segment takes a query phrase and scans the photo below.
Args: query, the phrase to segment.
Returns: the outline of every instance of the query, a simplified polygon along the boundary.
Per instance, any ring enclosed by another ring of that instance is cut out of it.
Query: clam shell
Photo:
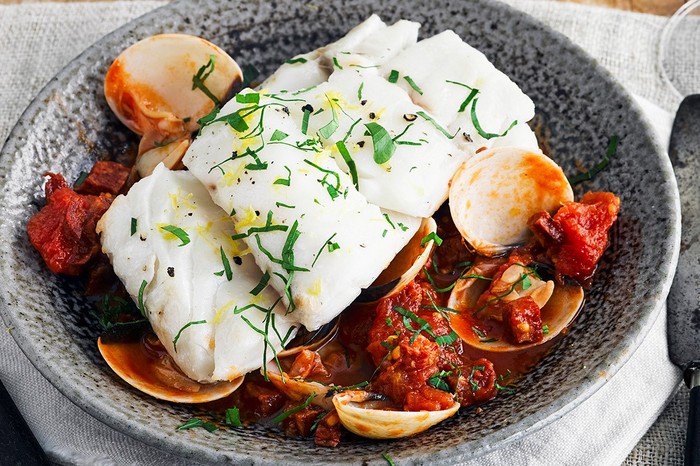
[[[356,302],[368,303],[397,294],[409,283],[414,279],[425,265],[431,256],[434,245],[434,239],[430,240],[421,245],[422,240],[428,235],[437,231],[437,224],[433,218],[424,218],[417,232],[367,290],[363,289]]]
[[[198,129],[197,120],[208,114],[214,107],[214,101],[199,88],[193,88],[193,76],[213,59],[214,63],[213,70],[207,77],[210,68],[206,68],[200,77],[204,78],[204,85],[215,98],[222,101],[236,83],[242,81],[242,72],[234,60],[220,48],[203,39],[183,34],[162,34],[152,36],[140,41],[123,51],[111,65],[105,77],[104,92],[108,104],[117,117],[130,129],[144,138],[140,146],[140,154],[167,140],[182,137]]]
[[[542,211],[554,212],[562,203],[573,201],[573,191],[561,168],[554,162],[542,153],[511,147],[497,147],[477,154],[462,165],[452,180],[449,193],[449,202],[452,218],[460,233],[479,254],[490,256],[502,254],[512,247],[525,242],[530,235],[527,223],[531,216]]]
[[[273,361],[267,364],[267,375],[270,381],[276,388],[290,399],[302,401],[307,399],[312,393],[316,395],[311,402],[311,404],[319,406],[328,411],[333,410],[333,403],[330,397],[326,396],[331,389],[329,387],[319,383],[291,377],[285,373],[280,371],[276,363]]]
[[[133,387],[140,391],[158,399],[179,403],[205,403],[223,398],[231,394],[242,384],[244,377],[240,377],[234,380],[207,384],[197,382],[184,375],[169,356],[164,356],[153,366],[148,366],[150,370],[142,370],[142,361],[140,355],[133,351],[134,338],[128,338],[132,341],[116,341],[99,337],[97,346],[102,356],[109,366],[120,378]]]
[[[395,439],[410,436],[424,431],[436,424],[454,415],[461,406],[456,401],[453,406],[446,410],[436,411],[419,411],[415,412],[381,409],[383,403],[377,400],[377,395],[364,391],[354,390],[338,393],[333,398],[333,402],[343,426],[351,432],[364,437],[376,439]]]

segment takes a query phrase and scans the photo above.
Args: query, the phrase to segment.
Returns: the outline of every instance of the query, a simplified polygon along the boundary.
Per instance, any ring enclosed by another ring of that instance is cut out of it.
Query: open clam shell
[[[179,403],[205,403],[223,398],[231,394],[242,384],[244,377],[240,377],[234,380],[214,383],[199,383],[183,374],[172,359],[157,341],[148,324],[137,324],[115,327],[116,331],[105,332],[98,340],[98,349],[110,368],[125,382],[142,392],[159,399]]]
[[[283,358],[295,355],[305,349],[315,351],[323,347],[335,337],[338,332],[340,322],[340,318],[336,318],[313,332],[305,331],[299,331],[296,336],[288,346],[277,354],[278,358]]]
[[[480,254],[490,256],[502,254],[512,247],[525,242],[530,234],[526,224],[531,216],[542,211],[553,212],[565,202],[573,201],[573,191],[562,169],[554,162],[542,153],[511,147],[497,147],[480,153],[465,162],[452,179],[449,192],[449,202],[452,219],[463,237]]]
[[[449,409],[438,411],[422,411],[414,412],[383,409],[388,407],[382,396],[365,391],[353,390],[339,393],[333,396],[333,402],[343,426],[351,432],[364,437],[376,439],[395,439],[409,436],[419,433],[452,416],[458,411],[460,405],[456,402]]]
[[[132,170],[132,177],[135,181],[150,175],[158,164],[162,162],[169,170],[177,170],[185,168],[181,161],[191,142],[190,138],[184,138],[163,145],[155,147],[142,153],[138,158]]]
[[[423,241],[430,233],[437,233],[437,224],[433,218],[424,218],[417,232],[373,283],[368,288],[363,290],[356,302],[367,303],[377,301],[383,298],[392,296],[398,293],[415,278],[430,258],[434,245],[434,239]]]
[[[268,379],[277,389],[291,399],[302,401],[308,399],[312,394],[316,394],[310,403],[329,411],[333,409],[333,401],[326,395],[330,392],[331,388],[320,383],[291,377],[287,374],[281,371],[274,360],[266,365]]]
[[[513,299],[527,295],[533,298],[541,309],[541,317],[543,324],[547,326],[548,331],[539,342],[524,344],[515,344],[504,338],[495,339],[486,337],[473,330],[478,321],[470,316],[477,310],[477,302],[479,298],[490,286],[490,281],[476,278],[460,279],[452,290],[448,302],[448,307],[461,312],[461,316],[453,317],[451,321],[452,327],[464,342],[470,346],[484,351],[495,352],[503,352],[518,351],[548,342],[563,332],[573,321],[583,305],[585,296],[583,288],[576,283],[555,284],[550,281],[540,280],[530,277],[532,284],[527,290],[518,292],[517,287],[513,291]],[[468,274],[492,277],[498,268],[498,262],[493,261],[474,266]]]
[[[204,39],[183,34],[160,34],[140,41],[123,51],[110,66],[105,78],[104,91],[107,102],[117,117],[130,129],[144,138],[138,151],[142,153],[167,141],[181,138],[198,129],[198,120],[210,113],[216,104],[222,101],[236,83],[242,81],[242,72],[234,60],[224,51]]]

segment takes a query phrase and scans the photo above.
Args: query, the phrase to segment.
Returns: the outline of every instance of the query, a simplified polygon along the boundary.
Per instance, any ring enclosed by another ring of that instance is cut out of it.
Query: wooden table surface
[[[675,11],[684,3],[684,0],[557,0],[583,4],[605,6],[625,10],[670,16]],[[78,0],[0,0],[0,4],[34,3],[39,2],[56,1],[63,2],[80,1]],[[86,0],[89,1],[98,1],[96,0]]]

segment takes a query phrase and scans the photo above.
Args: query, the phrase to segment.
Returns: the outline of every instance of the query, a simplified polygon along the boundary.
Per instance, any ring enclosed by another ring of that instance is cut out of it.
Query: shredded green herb
[[[421,244],[420,242],[421,247],[424,247],[426,243],[427,243],[431,240],[435,242],[436,246],[441,246],[443,241],[437,234],[436,232],[431,232],[421,239]]]
[[[289,64],[293,64],[302,63],[302,64],[307,62],[307,59],[302,57],[298,57],[300,58],[296,58],[288,60],[284,63]]]
[[[290,186],[291,177],[291,173],[290,169],[286,166],[284,166],[284,167],[288,173],[288,177],[286,179],[284,178],[279,178],[274,181],[273,184],[277,184],[286,186]]]
[[[237,94],[235,97],[236,102],[240,103],[251,104],[259,104],[260,100],[260,94],[255,92],[251,92],[244,94]]]
[[[214,423],[208,421],[204,421],[200,419],[195,418],[191,419],[175,429],[178,431],[186,430],[194,428],[202,428],[206,430],[211,433],[219,429]]]
[[[374,151],[373,157],[375,162],[380,165],[389,161],[393,155],[396,148],[395,143],[386,129],[377,123],[373,122],[364,124],[369,132],[372,140]]]
[[[254,289],[250,291],[250,294],[256,296],[266,287],[268,283],[270,278],[270,274],[266,271],[261,278],[259,282]]]
[[[470,114],[472,123],[480,136],[488,140],[494,138],[502,137],[506,135],[514,126],[518,124],[518,120],[514,120],[506,130],[502,133],[490,133],[483,130],[481,126],[477,117],[476,110],[476,106],[478,102],[478,98],[474,98],[472,104]]]
[[[183,331],[191,326],[200,324],[204,324],[207,323],[207,320],[200,320],[198,321],[193,321],[189,322],[186,324],[179,330],[174,338],[172,344],[173,342],[174,351],[177,352],[177,343]]]
[[[354,187],[359,191],[359,180],[356,165],[347,148],[345,145],[344,141],[338,141],[336,144],[338,151],[348,167]]]
[[[406,75],[402,77],[409,85],[412,89],[418,93],[418,94],[423,95],[423,91],[421,89],[414,81],[410,76]]]
[[[281,141],[288,137],[288,134],[283,132],[279,130],[275,130],[270,138],[270,141]]]
[[[233,276],[232,270],[227,256],[223,248],[223,246],[220,246],[220,253],[222,261],[224,268],[224,272],[228,281],[231,281]]]
[[[613,135],[610,139],[607,148],[606,153],[602,160],[596,164],[593,168],[584,173],[575,176],[569,179],[569,183],[573,185],[585,181],[591,180],[599,173],[608,166],[611,160],[616,154],[619,143],[619,136]]]
[[[131,236],[132,236],[136,233],[137,229],[137,219],[135,218],[131,218],[130,235]]]
[[[81,171],[78,178],[77,179],[74,184],[74,187],[77,188],[81,186],[84,182],[88,176],[88,172],[82,171]]]
[[[429,115],[422,111],[415,113],[420,116],[424,119],[429,122],[439,131],[449,139],[453,139],[459,131],[459,128],[453,136],[435,120]]]
[[[398,80],[399,76],[399,72],[397,70],[393,70],[392,68],[388,77],[388,81],[391,83],[396,83]]]
[[[140,286],[138,294],[138,307],[141,314],[144,318],[147,318],[146,311],[144,304],[144,292],[146,287],[148,283],[146,280],[143,280]]]
[[[315,398],[316,394],[315,392],[311,392],[313,393],[307,398],[305,402],[282,413],[272,419],[273,424],[279,424],[292,414],[293,414],[306,408],[312,401]]]
[[[447,392],[451,392],[450,386],[445,382],[444,378],[448,377],[453,373],[450,371],[446,371],[442,370],[442,371],[432,375],[427,382],[430,386]]]
[[[209,60],[206,64],[199,68],[199,69],[192,79],[192,90],[199,89],[214,103],[215,107],[220,106],[220,100],[209,90],[205,84],[206,79],[208,78],[215,69],[215,56],[210,54]]]
[[[332,243],[333,238],[337,235],[337,233],[333,233],[322,245],[315,256],[315,258],[313,262],[312,263],[311,267],[314,267],[317,261],[326,247],[327,245],[329,248],[329,252],[333,252],[330,248],[331,244],[335,244],[337,247],[337,243]]]
[[[259,233],[274,231],[288,231],[288,225],[277,225],[273,224],[273,211],[268,211],[265,225],[261,227],[252,227],[248,229],[246,233],[239,233],[230,237],[235,240],[243,239],[249,237],[254,234]]]
[[[382,454],[382,456],[387,462],[389,466],[395,466],[395,464],[393,460],[390,455],[386,452]]]
[[[240,413],[239,408],[235,407],[226,410],[225,415],[225,421],[226,425],[233,427],[242,427],[242,423],[240,417]]]

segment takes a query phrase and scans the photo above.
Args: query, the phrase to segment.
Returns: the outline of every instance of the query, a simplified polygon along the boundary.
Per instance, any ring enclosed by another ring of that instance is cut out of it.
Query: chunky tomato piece
[[[497,375],[493,363],[486,358],[481,358],[473,362],[472,366],[463,368],[461,375],[457,378],[456,387],[457,399],[462,406],[468,406],[477,403],[482,403],[494,398],[497,392],[496,385]]]
[[[98,195],[104,193],[109,193],[115,195],[119,194],[125,186],[130,173],[130,169],[118,163],[109,161],[97,161],[86,178],[80,185],[75,187],[76,192],[82,194]]]
[[[318,352],[304,349],[296,357],[288,373],[289,377],[296,377],[309,378],[311,375],[314,378],[323,378],[328,376],[329,374],[324,365]]]
[[[330,447],[336,447],[340,441],[342,430],[342,425],[336,411],[334,410],[324,416],[317,426],[314,436],[314,442],[316,445]]]
[[[541,341],[543,338],[543,326],[541,318],[541,311],[539,307],[531,297],[527,296],[510,302],[504,305],[503,312],[503,322],[507,324],[516,343],[532,343]]]
[[[377,306],[376,315],[369,333],[368,351],[379,368],[368,389],[387,396],[404,410],[409,411],[427,410],[432,411],[447,409],[454,405],[455,393],[459,398],[460,384],[464,386],[463,390],[473,387],[468,378],[472,365],[462,357],[461,342],[452,331],[446,318],[434,309],[433,303],[440,302],[431,286],[417,279],[408,285],[397,295],[380,301]],[[464,396],[464,406],[489,399],[495,392],[488,387],[489,380],[496,378],[490,376],[493,366],[488,362],[488,367],[473,374],[472,381],[481,380],[477,394],[473,393]]]
[[[108,194],[96,196],[78,194],[68,187],[62,176],[49,173],[50,178],[46,185],[47,205],[30,219],[27,226],[28,235],[32,244],[40,253],[51,271],[76,276],[89,261],[99,253],[100,245],[96,230],[96,224],[112,202],[112,196]]]
[[[294,437],[307,437],[311,434],[311,429],[315,422],[320,419],[324,412],[322,408],[314,405],[310,405],[296,412],[291,414],[282,422],[282,426],[287,436]],[[285,407],[285,411],[292,409],[299,406],[299,402],[290,402]]]
[[[608,232],[617,218],[620,207],[620,200],[614,194],[606,192],[588,192],[577,202],[565,203],[550,221],[542,214],[538,214],[530,220],[529,224],[539,242],[547,248],[547,254],[553,262],[557,272],[583,282],[591,277],[608,244]]]
[[[263,380],[261,375],[256,373],[246,375],[246,379],[241,387],[235,391],[231,399],[231,406],[239,407],[241,419],[245,422],[255,422],[263,418],[269,417],[281,409],[285,405],[286,397],[277,390],[274,386]]]

